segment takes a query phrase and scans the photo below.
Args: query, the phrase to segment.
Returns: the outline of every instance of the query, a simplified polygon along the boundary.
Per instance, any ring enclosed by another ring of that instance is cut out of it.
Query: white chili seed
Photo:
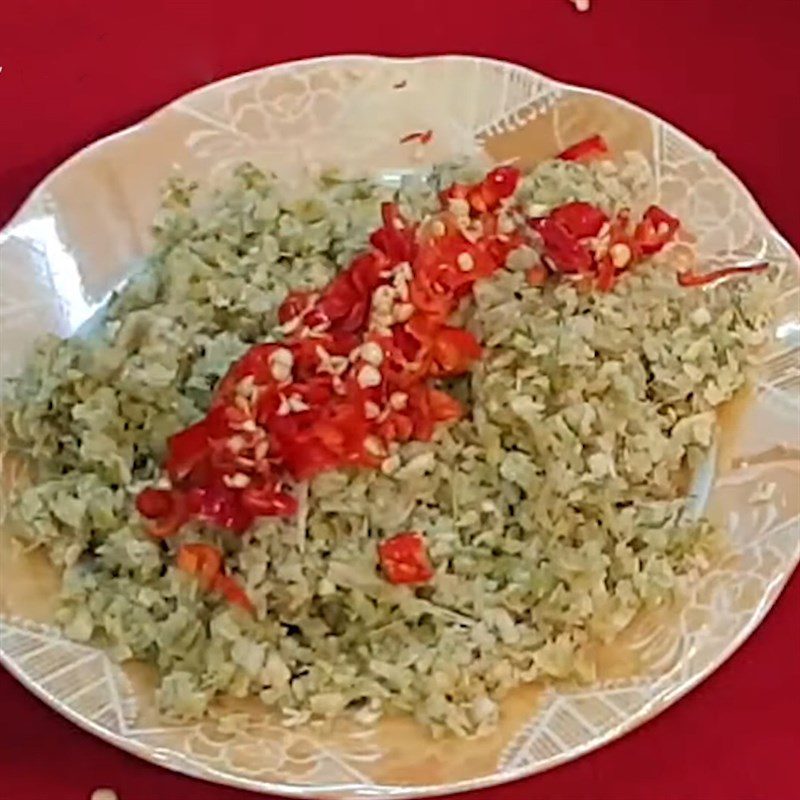
[[[294,358],[292,352],[286,348],[279,348],[272,352],[269,358],[271,364],[281,364],[291,369],[294,363]]]
[[[375,342],[365,342],[360,349],[360,357],[366,362],[376,367],[380,366],[384,358],[384,354],[380,345]]]
[[[397,264],[395,268],[395,272],[397,276],[401,276],[407,281],[412,280],[413,276],[413,270],[409,262],[405,261]]]
[[[381,441],[377,436],[370,435],[366,437],[365,436],[364,445],[365,450],[370,454],[377,457],[381,457],[386,455],[386,451]]]
[[[357,382],[361,388],[370,388],[375,387],[381,384],[382,378],[381,373],[372,364],[366,364],[360,368],[357,375]]]
[[[348,358],[344,356],[331,356],[329,360],[329,365],[331,372],[335,375],[340,375],[347,369],[348,363]]]
[[[613,245],[609,249],[609,253],[612,262],[615,268],[620,269],[626,266],[631,261],[631,250],[625,243],[618,243]]]
[[[238,435],[234,435],[229,438],[227,442],[228,449],[233,453],[236,454],[240,453],[246,446],[246,441],[243,436]]]
[[[662,221],[657,226],[656,231],[659,236],[665,236],[669,231],[669,224]]]
[[[298,395],[291,395],[287,401],[290,411],[294,413],[300,413],[309,410],[309,405]]]
[[[102,787],[94,790],[91,795],[89,800],[118,800],[118,794],[111,788]]]
[[[527,206],[526,211],[528,216],[536,218],[541,217],[547,214],[549,209],[549,205],[538,203],[532,203]]]
[[[414,306],[410,303],[400,303],[395,306],[393,315],[395,321],[402,323],[407,321],[414,315]]]
[[[468,252],[461,252],[457,258],[457,264],[460,270],[467,272],[473,270],[475,266],[473,257]]]
[[[498,229],[501,234],[509,234],[513,232],[516,226],[514,220],[506,214],[501,214],[498,219]]]
[[[378,287],[373,293],[373,299],[372,297],[373,307],[377,310],[389,310],[392,305],[394,297],[394,289],[390,286],[384,285]]]
[[[383,460],[381,464],[381,470],[384,474],[389,475],[395,472],[401,466],[401,460],[399,456],[395,455],[391,455]]]
[[[303,321],[302,315],[298,315],[280,326],[280,329],[284,334],[289,335],[295,332],[299,328]]]
[[[389,398],[389,405],[395,410],[401,410],[407,407],[408,399],[408,395],[403,392],[393,392]]]
[[[242,411],[245,415],[250,416],[252,415],[252,411],[249,403],[247,399],[243,396],[237,394],[234,400],[234,403],[237,408]]]
[[[249,397],[252,393],[255,382],[255,377],[252,375],[247,375],[238,382],[236,389],[237,394],[239,394],[245,397]]]
[[[254,449],[254,453],[256,460],[263,460],[267,455],[269,451],[269,439],[264,439],[256,444]]]
[[[250,477],[243,473],[236,473],[233,475],[223,475],[223,483],[230,488],[244,488],[248,486],[250,482]]]
[[[444,236],[446,232],[446,228],[444,224],[441,220],[434,220],[431,224],[430,230],[433,236],[438,237]]]
[[[364,411],[366,419],[376,419],[380,414],[380,407],[375,403],[371,401],[366,401],[364,404]]]
[[[280,364],[272,364],[270,368],[272,376],[277,383],[284,383],[290,381],[292,374],[291,369]]]

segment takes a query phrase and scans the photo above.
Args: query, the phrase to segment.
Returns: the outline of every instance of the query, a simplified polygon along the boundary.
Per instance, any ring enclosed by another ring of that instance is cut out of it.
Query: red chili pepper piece
[[[136,497],[136,507],[140,514],[148,519],[155,519],[166,516],[173,510],[173,500],[170,491],[151,488],[146,488]]]
[[[425,131],[418,131],[410,133],[404,136],[399,140],[401,144],[407,143],[413,141],[418,141],[422,144],[426,144],[433,138],[433,131],[429,129]]]
[[[639,252],[645,256],[659,252],[673,238],[679,227],[680,223],[678,219],[670,215],[658,206],[653,205],[648,208],[644,214],[642,220],[636,227],[633,238],[635,244]]]
[[[604,212],[592,204],[585,202],[576,201],[561,206],[553,210],[549,216],[551,220],[562,225],[571,234],[579,239],[597,236],[604,224],[608,222],[608,217]]]
[[[556,157],[562,160],[573,161],[588,161],[608,157],[610,150],[604,138],[600,135],[593,135],[569,147]]]
[[[766,263],[762,263],[749,266],[724,268],[705,273],[682,272],[678,274],[678,282],[681,286],[688,287],[693,287],[707,285],[726,278],[764,272],[770,266]]]
[[[192,471],[208,454],[208,431],[206,419],[201,421],[173,435],[168,441],[168,459],[166,465],[167,470],[172,480],[180,480]]]
[[[243,588],[237,583],[235,579],[227,575],[221,573],[216,576],[212,586],[212,590],[220,593],[229,603],[239,606],[249,613],[254,614],[255,608]]]
[[[210,588],[214,580],[220,572],[222,567],[222,554],[219,549],[210,545],[198,543],[184,544],[179,547],[177,558],[177,564],[178,568],[190,574],[197,576],[201,585],[205,589]]]
[[[419,532],[409,531],[400,533],[381,543],[378,548],[381,568],[387,580],[394,584],[420,584],[428,582],[433,576],[434,572],[428,558],[423,537]]]
[[[531,227],[541,235],[547,257],[557,271],[568,273],[580,273],[592,271],[593,263],[593,258],[587,247],[583,244],[562,224],[548,217],[531,220]]]

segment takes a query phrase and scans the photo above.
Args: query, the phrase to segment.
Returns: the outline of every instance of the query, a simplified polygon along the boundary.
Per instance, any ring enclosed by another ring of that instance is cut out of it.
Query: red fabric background
[[[596,0],[590,13],[579,16],[566,0],[506,0],[502,3],[407,0],[390,6],[373,2],[170,1],[6,0],[0,13],[0,221],[5,221],[35,184],[65,157],[98,137],[135,122],[177,96],[208,81],[262,65],[331,52],[374,52],[394,55],[457,52],[484,54],[520,62],[559,78],[604,89],[626,97],[669,119],[719,154],[749,184],[771,218],[796,246],[800,244],[800,156],[800,73],[797,38],[800,27],[800,4],[795,0]],[[800,797],[800,703],[800,579],[795,577],[762,627],[723,668],[671,710],[619,741],[574,763],[526,781],[469,795],[474,800],[525,798],[555,800],[787,800]],[[72,727],[0,671],[0,796],[9,800],[85,800],[95,786],[113,786],[124,800],[245,800],[247,793],[197,782],[148,765]]]

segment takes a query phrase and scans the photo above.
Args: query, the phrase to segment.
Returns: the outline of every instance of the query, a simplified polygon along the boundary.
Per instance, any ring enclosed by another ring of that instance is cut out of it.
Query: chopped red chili
[[[424,131],[418,131],[407,134],[400,139],[401,144],[407,143],[413,141],[417,141],[422,144],[427,144],[433,137],[433,131],[431,129]]]
[[[707,285],[729,277],[741,276],[754,273],[760,273],[769,268],[767,262],[748,266],[724,268],[704,273],[684,272],[678,274],[678,281],[681,286],[688,287],[693,287]]]
[[[680,222],[655,205],[648,208],[640,222],[634,226],[627,210],[622,210],[611,220],[603,211],[588,203],[575,201],[555,208],[547,216],[530,219],[530,226],[541,236],[544,252],[543,256],[544,266],[557,273],[581,274],[594,279],[594,284],[602,291],[610,291],[615,284],[618,274],[640,263],[645,256],[655,254],[673,239]],[[542,273],[537,270],[529,280],[544,280]]]
[[[433,576],[434,572],[428,557],[424,539],[421,533],[414,531],[408,531],[396,535],[380,544],[378,549],[381,568],[387,580],[394,584],[420,584],[428,582]]]
[[[610,151],[604,138],[600,135],[593,135],[567,148],[556,157],[562,160],[575,161],[586,161],[608,157]]]
[[[207,417],[169,438],[165,466],[173,488],[167,490],[145,489],[136,502],[141,514],[151,520],[154,536],[173,536],[189,519],[201,520],[241,534],[259,517],[294,515],[298,504],[287,488],[290,482],[309,479],[324,471],[347,466],[378,467],[395,442],[431,438],[436,426],[457,420],[464,413],[459,403],[430,384],[432,380],[464,374],[481,355],[481,346],[472,333],[448,324],[448,318],[479,279],[490,276],[503,264],[509,251],[523,241],[518,233],[498,235],[496,215],[518,184],[519,171],[507,165],[493,170],[478,184],[452,188],[469,199],[470,221],[481,232],[475,236],[462,229],[448,213],[449,192],[443,195],[437,235],[422,234],[417,223],[404,218],[395,202],[381,205],[382,225],[370,235],[371,250],[357,256],[321,293],[291,292],[277,312],[287,338],[281,343],[257,344],[233,365],[217,387]],[[427,142],[430,131],[412,137]]]
[[[642,220],[636,227],[633,238],[640,253],[647,255],[653,254],[659,251],[673,238],[679,227],[680,223],[678,219],[670,215],[657,206],[653,205],[648,208],[644,214]]]
[[[432,385],[436,379],[464,375],[481,356],[482,346],[471,332],[451,324],[453,314],[477,283],[503,266],[510,251],[527,242],[521,231],[503,232],[502,205],[515,191],[521,175],[515,167],[499,166],[474,185],[454,184],[440,194],[441,211],[425,227],[404,217],[395,203],[382,204],[382,224],[369,238],[371,249],[359,255],[321,292],[291,292],[277,312],[285,337],[282,342],[255,345],[231,367],[217,387],[207,417],[169,438],[164,467],[171,483],[170,489],[146,488],[135,502],[156,537],[174,536],[188,520],[201,520],[240,534],[259,517],[295,515],[298,504],[288,489],[292,481],[310,479],[324,471],[347,466],[378,467],[399,442],[431,439],[437,426],[460,419],[464,410],[455,398]],[[624,209],[612,218],[588,202],[570,202],[529,223],[542,242],[542,262],[525,272],[528,284],[540,287],[551,273],[576,274],[585,286],[610,291],[619,274],[672,241],[680,222],[654,205],[635,226]],[[388,539],[379,546],[380,563],[387,580],[394,583],[424,583],[434,576],[421,533],[408,531]],[[197,576],[205,588],[252,612],[253,606],[242,587],[224,571],[221,552],[208,544],[183,544],[178,551],[178,568]],[[605,157],[609,151],[603,138],[596,135],[565,150],[560,157],[569,161]],[[733,268],[700,275],[685,273],[677,279],[685,286],[701,285],[740,272],[762,270],[766,264],[747,269]],[[430,142],[433,131],[413,132],[400,141]]]

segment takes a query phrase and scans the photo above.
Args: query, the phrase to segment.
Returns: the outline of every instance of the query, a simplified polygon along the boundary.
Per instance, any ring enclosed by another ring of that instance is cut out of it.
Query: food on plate
[[[713,269],[686,263],[680,219],[653,202],[650,169],[639,154],[616,155],[595,135],[524,173],[511,164],[491,169],[446,165],[392,187],[325,174],[312,194],[298,200],[271,176],[245,164],[213,199],[183,180],[171,182],[155,224],[151,264],[118,294],[91,336],[44,340],[26,372],[10,384],[4,410],[6,436],[28,463],[33,480],[14,497],[15,534],[30,547],[42,547],[64,576],[59,620],[70,637],[105,645],[116,658],[152,661],[160,672],[159,705],[167,716],[201,717],[218,694],[257,695],[291,724],[348,713],[369,721],[385,711],[407,711],[436,732],[484,733],[496,725],[500,699],[513,687],[532,680],[593,679],[593,644],[612,641],[639,613],[668,602],[715,558],[722,535],[686,501],[690,475],[713,447],[717,409],[745,386],[757,349],[767,338],[774,276],[766,263]]]

